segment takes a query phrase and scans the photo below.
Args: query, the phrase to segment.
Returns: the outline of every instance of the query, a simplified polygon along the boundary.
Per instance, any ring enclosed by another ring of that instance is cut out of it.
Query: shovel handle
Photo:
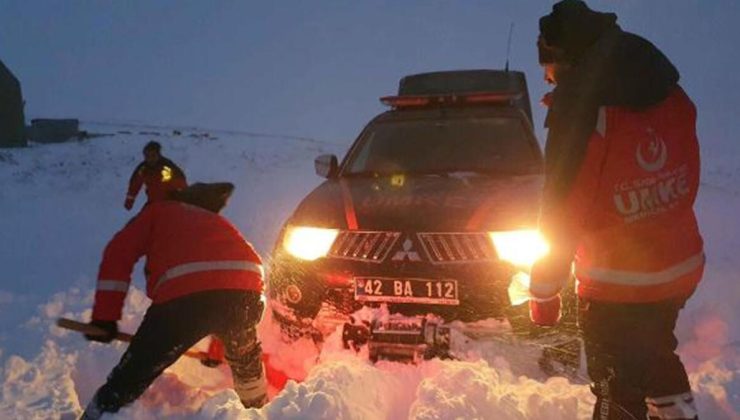
[[[60,318],[56,320],[56,325],[62,328],[78,332],[89,335],[104,335],[105,331],[102,329],[90,324],[77,321],[65,318]],[[133,335],[123,332],[118,332],[114,339],[125,342],[131,342]]]
[[[93,325],[66,318],[58,318],[56,324],[58,327],[90,335],[102,335],[106,333],[103,330]],[[192,350],[188,350],[182,355],[197,359],[203,362],[209,363],[215,366],[221,363],[221,360],[215,360],[210,357],[207,352]],[[114,339],[124,342],[131,342],[133,335],[125,332],[118,332]]]

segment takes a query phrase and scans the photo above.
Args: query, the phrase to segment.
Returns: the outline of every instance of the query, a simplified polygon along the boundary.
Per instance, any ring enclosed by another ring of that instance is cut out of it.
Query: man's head
[[[152,165],[156,163],[161,157],[161,144],[155,141],[149,141],[143,149],[143,153],[145,161],[148,165]]]
[[[545,79],[550,83],[556,84],[558,80],[569,68],[578,63],[585,53],[608,29],[617,27],[616,23],[617,17],[612,13],[604,13],[593,11],[582,0],[564,0],[555,4],[551,13],[541,18],[539,22],[540,32],[537,43],[539,55],[539,60],[545,71]]]
[[[170,192],[170,199],[197,206],[215,213],[219,213],[226,205],[235,187],[232,183],[225,182],[221,183],[195,183],[183,189]]]

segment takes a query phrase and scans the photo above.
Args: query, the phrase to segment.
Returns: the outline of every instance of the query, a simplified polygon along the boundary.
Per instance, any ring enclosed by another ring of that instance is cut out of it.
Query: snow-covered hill
[[[172,129],[89,125],[88,131],[113,135],[76,142],[0,151],[0,418],[75,418],[125,348],[122,344],[108,345],[90,344],[77,335],[57,329],[51,324],[60,315],[87,320],[99,258],[106,241],[133,215],[122,208],[126,185],[144,142],[154,138],[163,144],[165,154],[184,168],[190,181],[232,181],[238,186],[225,214],[267,258],[282,222],[305,193],[321,180],[313,175],[313,158],[320,153],[342,154],[347,146],[299,139],[186,129],[176,136]],[[230,387],[229,369],[209,369],[192,360],[182,359],[169,369],[140,400],[111,418],[180,418],[184,419],[289,418],[359,419],[412,418],[560,419],[589,418],[593,400],[586,385],[559,378],[544,380],[536,375],[523,375],[521,355],[514,349],[494,355],[488,348],[471,348],[465,361],[430,361],[414,367],[387,362],[371,365],[329,344],[303,384],[291,383],[262,410],[244,410]],[[702,418],[740,419],[740,305],[740,226],[735,215],[740,214],[740,164],[705,152],[705,181],[697,204],[709,260],[704,282],[681,316],[677,330],[681,343],[680,351],[690,371]],[[130,291],[121,328],[133,332],[149,302],[138,288]],[[142,288],[141,269],[133,283]],[[266,346],[271,346],[269,332],[263,331]]]

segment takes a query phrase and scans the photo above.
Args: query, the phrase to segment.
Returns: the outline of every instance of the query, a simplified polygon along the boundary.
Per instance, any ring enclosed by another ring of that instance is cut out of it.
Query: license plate
[[[355,300],[367,302],[410,303],[448,305],[459,305],[457,280],[441,279],[391,278],[369,277],[358,277],[354,279],[355,289]]]

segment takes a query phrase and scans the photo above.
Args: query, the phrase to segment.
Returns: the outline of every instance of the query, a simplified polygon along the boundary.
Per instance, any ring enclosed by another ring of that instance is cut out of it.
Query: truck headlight
[[[331,229],[300,226],[288,226],[283,241],[283,247],[288,253],[297,258],[312,261],[327,255],[331,247],[339,232],[339,229]]]
[[[518,267],[529,269],[535,262],[544,256],[549,252],[549,245],[541,234],[536,230],[516,230],[512,231],[502,231],[489,233],[499,258],[500,259],[511,263]]]

